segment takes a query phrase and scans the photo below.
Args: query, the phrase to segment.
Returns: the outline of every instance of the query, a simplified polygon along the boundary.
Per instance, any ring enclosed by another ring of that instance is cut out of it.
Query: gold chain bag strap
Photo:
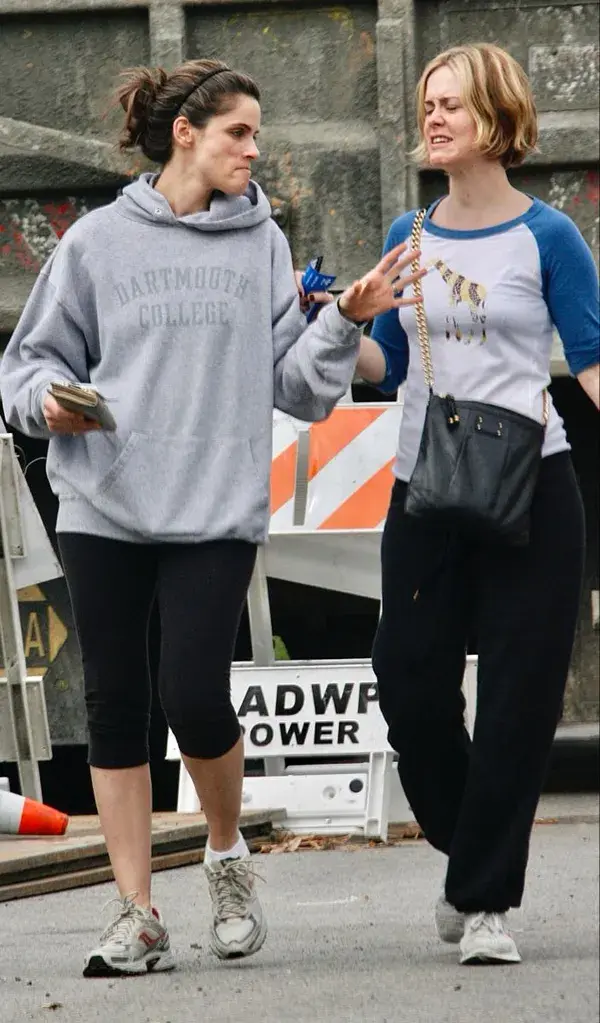
[[[423,370],[426,383],[431,392],[433,389],[433,369],[427,324],[424,306],[422,301],[415,306],[418,339]],[[427,210],[421,209],[416,214],[411,234],[411,249],[416,252],[420,249],[423,225]],[[418,279],[413,286],[414,295],[422,300],[422,280]],[[413,273],[417,273],[420,269],[419,256],[413,260],[411,268]]]
[[[407,489],[405,508],[407,514],[438,526],[478,533],[515,545],[525,545],[529,539],[531,505],[539,472],[545,429],[549,416],[549,397],[546,388],[543,393],[543,423],[509,409],[487,403],[458,399],[451,394],[437,395],[434,390],[434,373],[425,307],[422,301],[415,306],[417,333],[424,378],[430,393],[417,461]],[[420,250],[426,210],[422,209],[416,213],[411,234],[411,249]],[[420,278],[413,286],[414,296],[422,299],[422,283]],[[420,270],[419,257],[412,262],[413,274]]]

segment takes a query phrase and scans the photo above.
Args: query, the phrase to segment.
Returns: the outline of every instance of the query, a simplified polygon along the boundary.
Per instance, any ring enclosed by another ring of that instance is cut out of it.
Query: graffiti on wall
[[[78,198],[68,198],[63,200],[48,202],[41,202],[35,199],[8,199],[0,200],[0,266],[10,271],[24,270],[37,273],[49,257],[57,243],[71,224],[89,210],[86,202]]]

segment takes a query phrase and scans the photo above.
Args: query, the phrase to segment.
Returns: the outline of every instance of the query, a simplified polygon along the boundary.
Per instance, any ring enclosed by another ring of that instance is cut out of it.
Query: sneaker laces
[[[493,935],[504,933],[506,929],[505,924],[505,914],[481,912],[472,918],[468,926],[472,932],[476,932],[482,929]]]
[[[110,907],[116,904],[119,908],[117,915],[108,925],[102,934],[100,940],[102,944],[109,942],[123,946],[129,945],[134,931],[140,918],[147,915],[143,909],[134,902],[137,892],[133,892],[122,898],[114,898],[107,901],[102,908],[103,913]]]
[[[248,902],[253,896],[254,879],[264,880],[249,860],[236,859],[229,861],[221,861],[221,865],[217,868],[209,866],[207,871],[209,879],[211,894],[215,908],[217,918],[222,921],[234,918],[242,918],[246,916]]]

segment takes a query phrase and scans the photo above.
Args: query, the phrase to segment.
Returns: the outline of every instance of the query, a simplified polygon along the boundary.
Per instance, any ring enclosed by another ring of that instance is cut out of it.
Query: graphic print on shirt
[[[448,300],[451,307],[456,307],[460,303],[465,303],[468,307],[473,325],[465,336],[455,317],[446,316],[446,340],[451,340],[452,335],[457,341],[471,344],[476,338],[477,325],[481,326],[480,344],[487,342],[485,302],[487,295],[487,290],[484,285],[470,280],[463,275],[453,270],[441,259],[431,259],[426,265],[437,270],[449,288]]]

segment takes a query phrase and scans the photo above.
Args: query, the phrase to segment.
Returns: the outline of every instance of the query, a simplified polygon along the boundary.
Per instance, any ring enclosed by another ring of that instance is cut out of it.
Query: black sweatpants
[[[561,709],[577,620],[585,547],[583,507],[569,454],[561,453],[544,459],[533,504],[531,541],[524,549],[473,540],[426,526],[404,514],[405,483],[396,481],[382,540],[383,592],[382,616],[374,646],[373,663],[379,686],[381,708],[389,728],[389,742],[399,754],[399,776],[412,809],[429,842],[449,856],[446,884],[446,899],[462,912],[504,912],[521,904],[531,830]],[[477,712],[472,744],[464,726],[464,700],[461,692],[468,638],[475,633],[479,658]]]
[[[135,544],[83,534],[63,533],[58,536],[83,662],[89,737],[89,763],[99,768],[122,768],[147,764],[151,693],[147,648],[149,616],[153,602],[157,598],[161,623],[159,690],[164,711],[182,752],[190,757],[217,758],[230,750],[242,734],[230,697],[230,669],[240,620],[255,561],[256,546],[240,541],[218,541],[194,544]]]

